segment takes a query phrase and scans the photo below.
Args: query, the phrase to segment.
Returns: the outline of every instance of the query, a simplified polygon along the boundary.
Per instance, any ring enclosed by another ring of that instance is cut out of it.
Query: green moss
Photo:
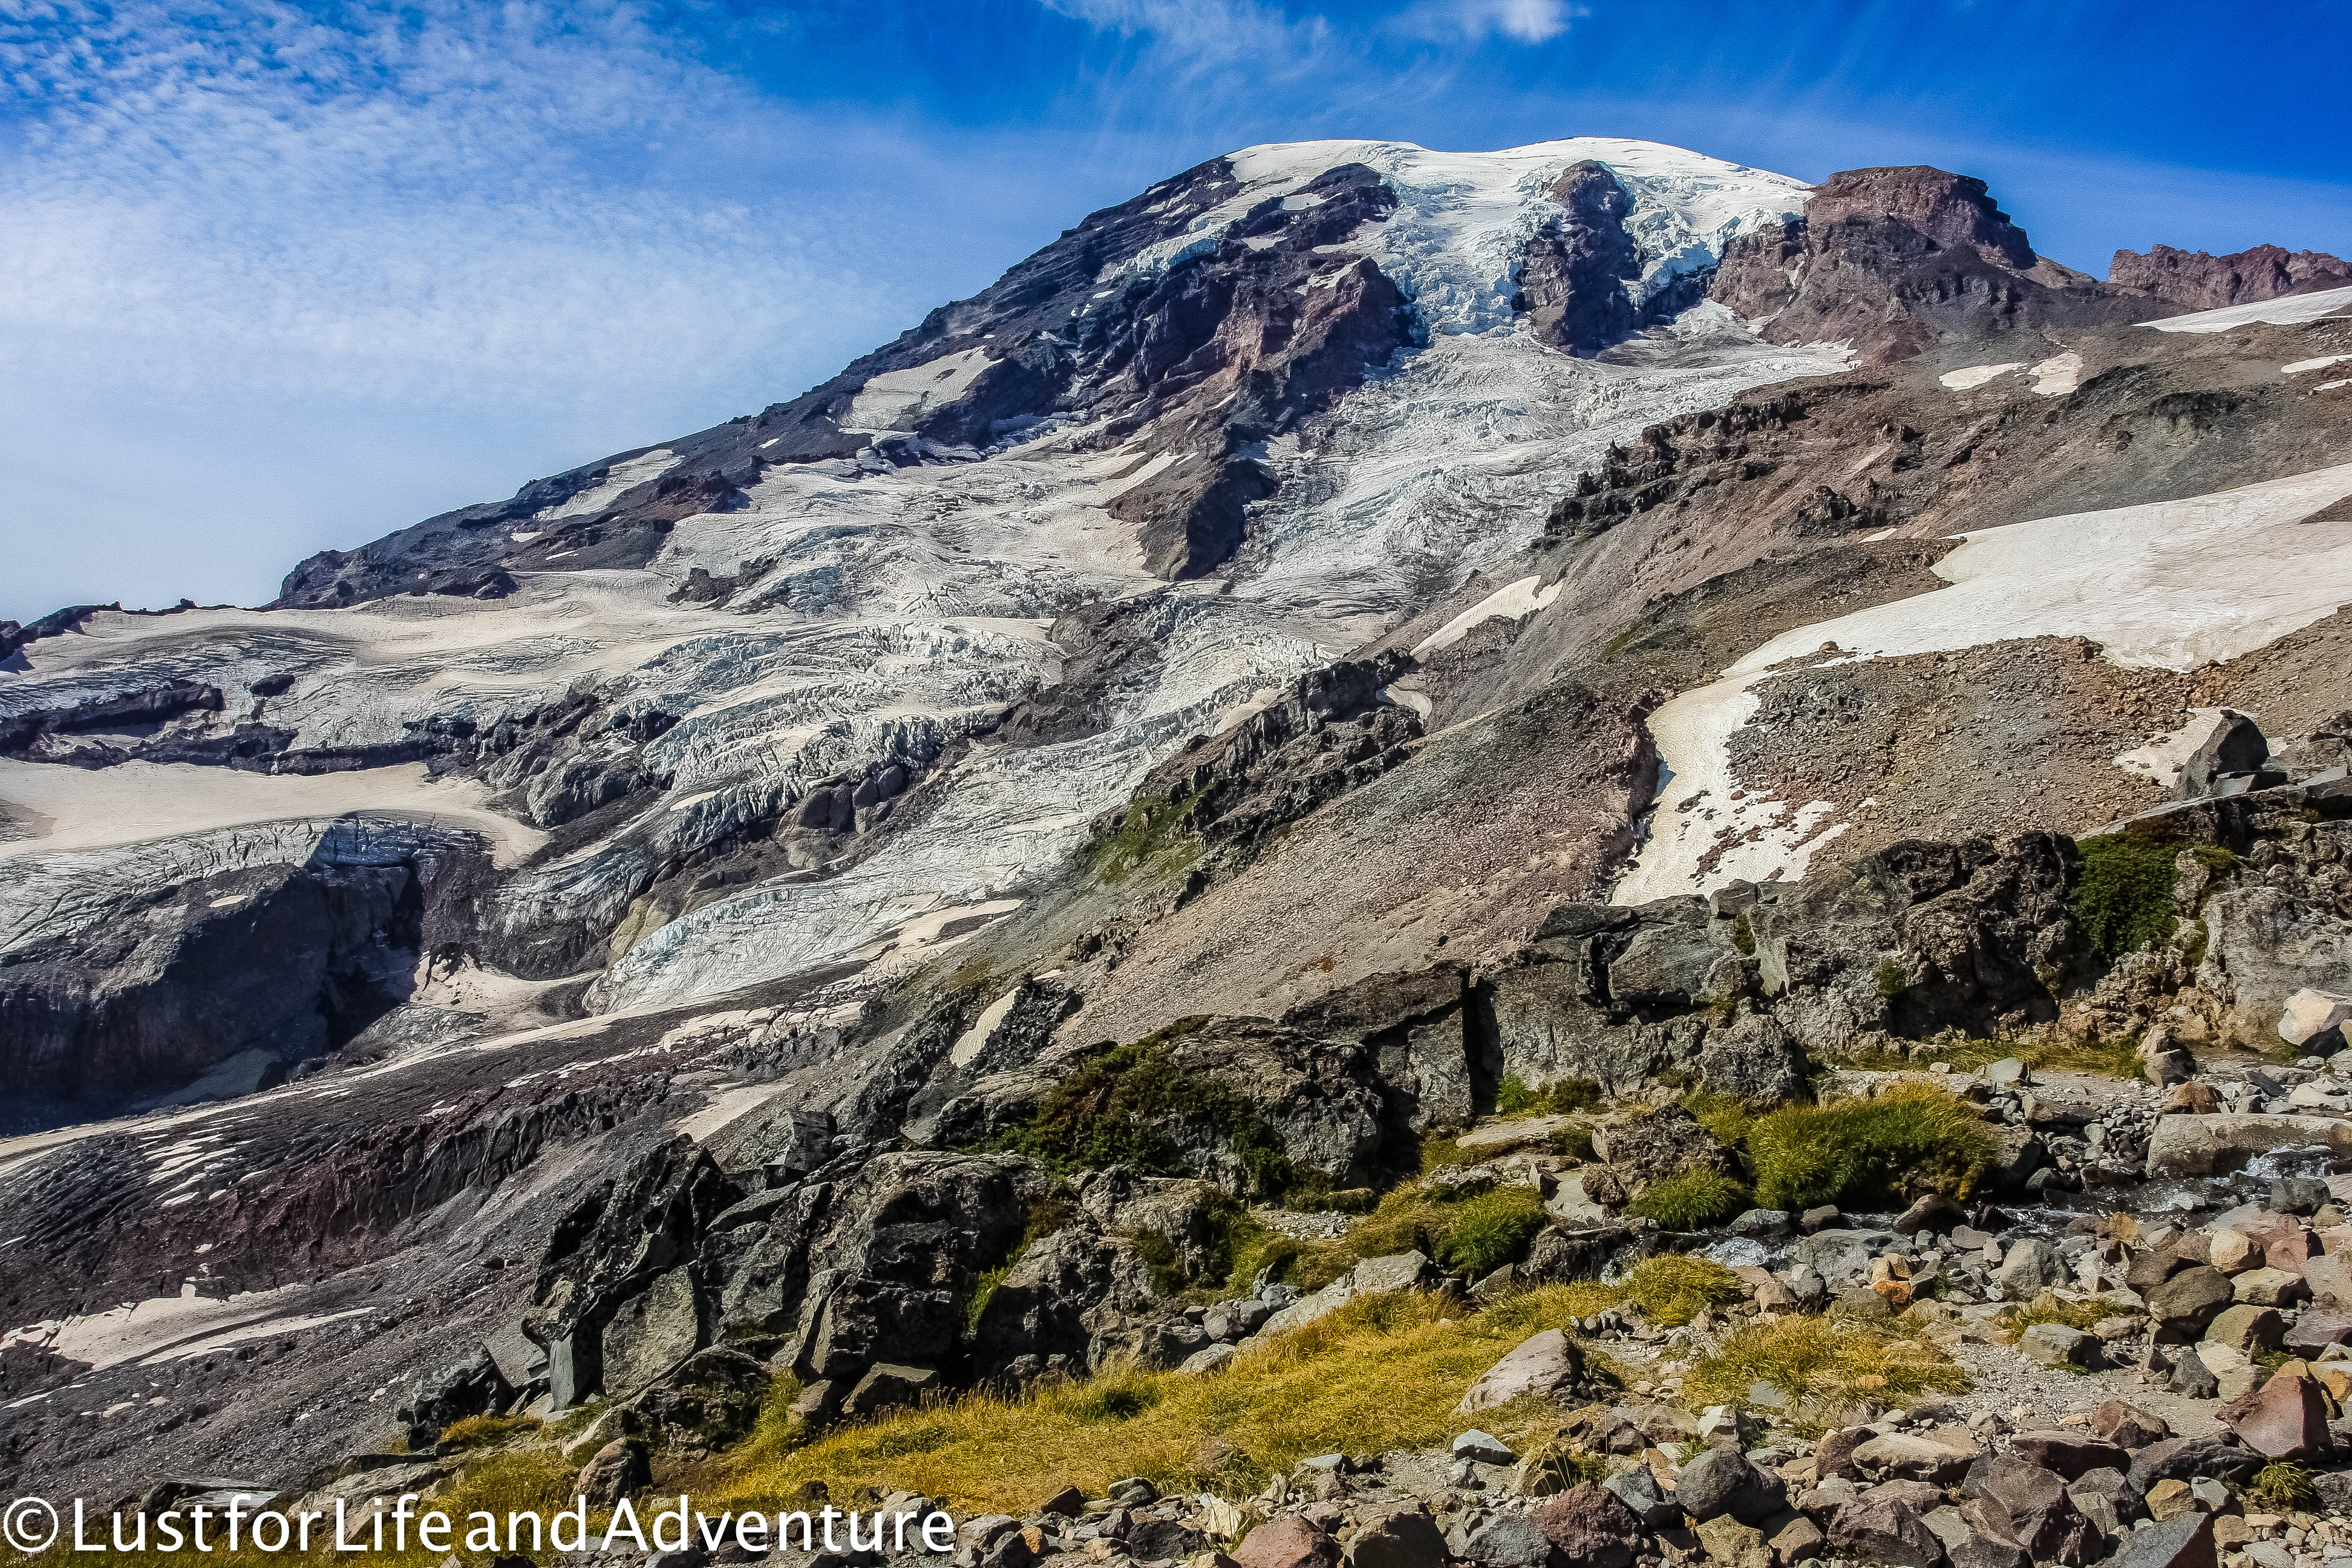
[[[1591,1128],[1581,1123],[1572,1123],[1555,1131],[1550,1141],[1552,1152],[1556,1154],[1583,1162],[1591,1162],[1596,1157]]]
[[[1204,847],[1186,825],[1205,791],[1198,791],[1181,799],[1139,797],[1130,802],[1117,828],[1099,835],[1088,845],[1087,854],[1097,877],[1108,885],[1118,885],[1141,870],[1181,870],[1198,859]]]
[[[1822,1106],[1787,1107],[1757,1119],[1746,1140],[1760,1205],[1794,1212],[1829,1203],[1862,1206],[1893,1203],[1927,1189],[1963,1196],[1996,1152],[1995,1141],[1967,1103],[1941,1089],[1906,1084],[1872,1099],[1853,1099]]]
[[[1217,1079],[1179,1068],[1167,1049],[1167,1040],[1197,1031],[1205,1019],[1186,1019],[1143,1041],[1103,1052],[1063,1079],[1025,1122],[982,1145],[987,1151],[1022,1153],[1060,1172],[1122,1164],[1152,1174],[1179,1174],[1185,1169],[1174,1131],[1211,1135],[1232,1152],[1260,1192],[1281,1193],[1297,1179],[1280,1140],[1249,1100]]]
[[[1555,1112],[1565,1114],[1590,1109],[1599,1104],[1602,1097],[1599,1084],[1591,1079],[1580,1078],[1564,1079],[1555,1083],[1549,1090],[1549,1104]]]
[[[1753,956],[1757,950],[1752,925],[1747,911],[1743,910],[1735,919],[1731,932],[1733,943],[1738,952],[1745,956]]]
[[[1888,959],[1880,964],[1875,974],[1876,990],[1883,998],[1891,999],[1901,994],[1909,986],[1907,973],[1900,963]]]
[[[1445,1229],[1437,1261],[1476,1279],[1519,1256],[1531,1237],[1542,1228],[1547,1217],[1539,1194],[1531,1186],[1514,1186],[1482,1194],[1460,1205]]]
[[[2178,878],[2179,846],[2148,834],[2130,831],[2080,840],[2078,874],[2068,901],[2095,952],[2109,962],[2169,934],[2175,920],[2173,897]]]
[[[1631,1212],[1672,1230],[1691,1230],[1726,1221],[1753,1205],[1748,1188],[1730,1177],[1711,1171],[1688,1171],[1651,1183],[1631,1207]]]
[[[1531,1089],[1516,1075],[1506,1075],[1498,1085],[1496,1100],[1496,1113],[1507,1117],[1528,1113],[1540,1109],[1545,1101],[1541,1091]]]

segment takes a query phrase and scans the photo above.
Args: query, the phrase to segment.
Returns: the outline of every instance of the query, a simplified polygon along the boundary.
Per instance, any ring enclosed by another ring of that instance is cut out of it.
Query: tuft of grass
[[[1542,1287],[1468,1316],[1443,1297],[1411,1292],[1360,1299],[1307,1326],[1255,1347],[1210,1377],[1114,1367],[1088,1379],[1042,1382],[1017,1394],[980,1392],[918,1409],[892,1411],[782,1452],[751,1444],[713,1462],[694,1479],[698,1505],[715,1514],[722,1509],[773,1505],[810,1481],[824,1481],[837,1498],[864,1486],[919,1491],[961,1512],[1024,1511],[1066,1483],[1098,1496],[1112,1478],[1139,1474],[1167,1490],[1197,1489],[1213,1479],[1195,1470],[1207,1438],[1228,1445],[1213,1482],[1228,1495],[1254,1489],[1312,1455],[1335,1451],[1362,1454],[1444,1444],[1463,1426],[1454,1408],[1471,1383],[1526,1337],[1594,1311],[1595,1287]],[[1538,1400],[1482,1413],[1480,1423],[1507,1441],[1550,1429],[1558,1412]]]
[[[1753,956],[1758,950],[1749,916],[1747,911],[1743,910],[1736,916],[1730,936],[1736,948],[1743,956]]]
[[[1750,1193],[1743,1184],[1729,1177],[1712,1171],[1690,1170],[1651,1183],[1631,1207],[1632,1214],[1652,1219],[1670,1230],[1691,1230],[1724,1222],[1753,1205]]]
[[[2310,1510],[2319,1500],[2309,1468],[2292,1460],[2273,1460],[2264,1465],[2255,1475],[2248,1492],[2273,1512]]]
[[[1960,1392],[1968,1386],[1967,1373],[1947,1355],[1915,1340],[1898,1339],[1880,1329],[1849,1320],[1794,1315],[1737,1328],[1685,1373],[1682,1395],[1691,1405],[1751,1405],[1756,1384],[1780,1392],[1799,1424],[1823,1426],[1864,1397],[1881,1402],[1934,1392]]]
[[[520,1415],[507,1416],[482,1415],[462,1419],[449,1426],[442,1434],[438,1446],[443,1450],[458,1450],[494,1447],[516,1436],[537,1431],[543,1425],[538,1417]]]
[[[2068,901],[2094,950],[2108,963],[2171,933],[2175,918],[2173,897],[2177,882],[2179,846],[2136,826],[2122,832],[2079,840],[2079,870]]]
[[[1591,1163],[1595,1157],[1591,1129],[1581,1122],[1574,1122],[1553,1132],[1550,1146],[1554,1153],[1583,1163]]]
[[[1735,1097],[1702,1089],[1685,1093],[1679,1103],[1718,1142],[1734,1149],[1743,1143],[1759,1113],[1753,1106]]]
[[[1876,988],[1882,998],[1892,1000],[1908,988],[1907,972],[1900,963],[1888,959],[1879,965],[1875,974]]]
[[[1759,1118],[1748,1132],[1747,1150],[1755,1173],[1758,1202],[1769,1208],[1795,1211],[1831,1203],[1864,1205],[1890,1202],[1927,1189],[1964,1196],[1996,1152],[1996,1142],[1966,1102],[1937,1086],[1912,1083],[1893,1087],[1874,1098],[1783,1108]]]
[[[1729,1268],[1708,1260],[1677,1254],[1662,1254],[1644,1259],[1627,1272],[1617,1287],[1621,1299],[1639,1307],[1654,1322],[1672,1328],[1687,1324],[1704,1309],[1744,1300],[1747,1287]]]
[[[1518,1257],[1548,1219],[1539,1194],[1533,1186],[1503,1187],[1475,1196],[1459,1205],[1445,1226],[1436,1257],[1438,1262],[1475,1279]]]

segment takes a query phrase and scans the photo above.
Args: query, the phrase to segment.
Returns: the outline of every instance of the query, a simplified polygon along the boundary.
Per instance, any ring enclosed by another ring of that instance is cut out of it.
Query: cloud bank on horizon
[[[879,13],[832,0],[741,13],[619,4],[151,3],[0,0],[0,535],[9,545],[0,617],[26,618],[73,601],[264,600],[292,562],[585,460],[787,398],[1097,208],[1202,158],[1255,142],[1347,134],[1483,148],[1592,132],[1666,140],[1811,179],[1854,163],[1928,160],[1985,174],[2048,252],[2099,271],[2116,244],[2352,246],[2352,190],[2319,140],[2279,129],[2331,122],[2347,104],[2325,47],[2285,60],[2237,41],[2184,35],[2043,9],[2031,53],[1986,54],[1984,7],[1844,4],[1800,21],[1759,7],[1448,0],[1327,7],[1250,0],[940,0]],[[2206,104],[2236,73],[2264,78],[2260,97]],[[2166,73],[2204,83],[2205,100],[2158,103]],[[2338,12],[2294,6],[2307,32],[2347,31]]]

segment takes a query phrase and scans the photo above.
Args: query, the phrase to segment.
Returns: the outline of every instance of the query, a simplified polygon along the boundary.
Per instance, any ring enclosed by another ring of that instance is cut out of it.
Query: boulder
[[[1357,1265],[1353,1277],[1354,1290],[1359,1296],[1433,1288],[1442,1277],[1431,1259],[1416,1251],[1366,1259]]]
[[[2224,1405],[2217,1414],[2220,1422],[2252,1450],[2274,1459],[2304,1459],[2326,1452],[2329,1447],[2327,1398],[2315,1380],[2304,1372],[2284,1368],[2257,1389]]]
[[[1779,1478],[1763,1473],[1736,1448],[1714,1447],[1696,1457],[1684,1468],[1676,1482],[1675,1500],[1695,1524],[1727,1513],[1745,1523],[1756,1523],[1785,1506],[1785,1486]]]
[[[887,1408],[918,1403],[924,1394],[940,1387],[940,1373],[934,1369],[877,1362],[860,1377],[844,1402],[843,1412],[851,1416],[867,1415]]]
[[[2192,1348],[2183,1350],[2175,1360],[2169,1372],[2167,1385],[2172,1392],[2195,1399],[2211,1399],[2219,1394],[2218,1378]]]
[[[2283,1148],[2324,1147],[2335,1157],[2352,1156],[2352,1124],[2326,1117],[2224,1112],[2211,1115],[2167,1114],[2157,1119],[2148,1140],[2146,1171],[2150,1178],[2204,1176],[2236,1173],[2256,1157]]]
[[[2168,1342],[2189,1342],[2200,1338],[2210,1322],[2234,1300],[2228,1277],[2208,1266],[2197,1266],[2179,1272],[2147,1294],[2149,1316],[2156,1321],[2159,1337]]]
[[[1600,1484],[1618,1498],[1643,1526],[1654,1530],[1677,1523],[1683,1516],[1682,1509],[1672,1494],[1664,1489],[1654,1472],[1646,1465],[1633,1465],[1608,1476]]]
[[[2352,1254],[2330,1253],[2307,1258],[2302,1276],[2313,1297],[2323,1302],[2331,1302],[2352,1309]]]
[[[2283,1347],[2307,1357],[2315,1357],[2329,1345],[2352,1342],[2352,1313],[2314,1307],[2305,1310],[2284,1335]]]
[[[1700,1524],[1695,1531],[1710,1563],[1724,1568],[1772,1568],[1773,1559],[1760,1530],[1739,1523],[1726,1514]]]
[[[2236,1301],[2264,1307],[2290,1306],[2303,1300],[2308,1293],[2307,1286],[2300,1275],[2274,1268],[2260,1267],[2238,1275],[2233,1281],[2233,1294]]]
[[[2256,1267],[2263,1259],[2263,1247],[2253,1237],[2235,1229],[2224,1229],[2212,1234],[2208,1244],[2206,1261],[2210,1266],[2232,1276]]]
[[[581,1469],[572,1487],[575,1495],[586,1498],[592,1506],[608,1508],[650,1484],[651,1477],[647,1447],[643,1441],[631,1437],[617,1437],[605,1444]]]
[[[1790,1511],[1767,1521],[1761,1531],[1774,1561],[1785,1566],[1821,1559],[1826,1555],[1827,1534],[1811,1519],[1801,1513]]]
[[[2203,1475],[2235,1483],[2251,1476],[2263,1462],[2263,1457],[2230,1437],[2175,1437],[2153,1444],[2135,1454],[2126,1478],[2134,1489],[2146,1496],[2158,1480],[2178,1479],[2185,1481]]]
[[[1529,1337],[1482,1375],[1466,1393],[1455,1410],[1465,1415],[1507,1404],[1513,1399],[1530,1394],[1557,1395],[1571,1392],[1583,1379],[1582,1354],[1560,1330],[1548,1330]]]
[[[2250,1355],[2277,1350],[2283,1342],[2284,1325],[2280,1314],[2266,1305],[2242,1304],[2231,1307],[2216,1315],[2204,1334],[2205,1342],[2225,1345]]]
[[[1341,1560],[1341,1550],[1334,1538],[1297,1514],[1280,1514],[1250,1531],[1231,1556],[1239,1568],[1337,1568]]]
[[[1233,1343],[1219,1342],[1211,1344],[1185,1357],[1176,1370],[1188,1375],[1196,1375],[1219,1370],[1232,1361],[1238,1352]]]
[[[1486,1568],[1549,1568],[1555,1549],[1549,1538],[1527,1512],[1503,1511],[1490,1515],[1474,1528],[1448,1537],[1448,1550],[1457,1559]]]
[[[1923,1520],[1940,1540],[1952,1568],[2031,1568],[2032,1559],[2010,1535],[2006,1518],[1979,1500],[1959,1508],[1946,1503],[1923,1514]]]
[[[1941,1427],[1916,1433],[1893,1432],[1872,1437],[1851,1451],[1853,1466],[1865,1477],[1874,1480],[1898,1479],[1941,1483],[1958,1479],[1982,1453],[1964,1427]]]
[[[2340,1047],[2347,1033],[2343,1026],[2352,1020],[2352,995],[2305,987],[2288,996],[2277,1026],[2277,1034],[2291,1045],[2316,1048],[2326,1044]]]
[[[2117,1398],[2104,1401],[2094,1413],[2090,1429],[2095,1436],[2130,1451],[2169,1437],[2169,1426],[2162,1416]]]
[[[2095,1469],[2105,1468],[2120,1469],[2130,1462],[2125,1447],[2075,1431],[2045,1430],[2021,1433],[2011,1438],[2011,1450],[2028,1462],[2052,1471],[2071,1481]]]
[[[1470,1460],[1487,1465],[1510,1465],[1517,1460],[1518,1456],[1500,1439],[1482,1430],[1474,1429],[1456,1436],[1450,1447],[1454,1458]]]
[[[1176,1561],[1193,1557],[1210,1545],[1207,1537],[1183,1520],[1146,1517],[1134,1520],[1121,1543],[1129,1556],[1139,1562]],[[1437,1568],[1437,1564],[1423,1555],[1397,1568]]]
[[[2095,1336],[2059,1322],[2043,1322],[2032,1325],[2020,1336],[2019,1352],[2049,1366],[2089,1367],[2097,1364],[2099,1342]]]
[[[2085,1472],[2067,1487],[2068,1499],[2107,1537],[2113,1539],[2147,1513],[2143,1500],[2130,1487],[2125,1472],[2109,1467]]]
[[[2039,1238],[2027,1238],[2008,1248],[1994,1277],[2006,1300],[2029,1300],[2045,1289],[2068,1282],[2072,1275],[2055,1247]]]
[[[1832,1517],[1828,1531],[1830,1543],[1838,1556],[1879,1565],[1883,1568],[1936,1568],[1945,1556],[1942,1542],[1912,1506],[1892,1498],[1859,1497],[1840,1505]]]
[[[1629,1568],[1643,1540],[1641,1521],[1614,1492],[1596,1483],[1581,1482],[1540,1503],[1533,1512],[1535,1522],[1559,1552],[1572,1563],[1590,1563],[1596,1568]]]
[[[665,1448],[709,1450],[730,1446],[750,1434],[767,1396],[772,1373],[761,1361],[732,1346],[715,1346],[697,1352],[621,1406],[623,1431],[653,1438]]]
[[[2171,1520],[2128,1532],[2111,1568],[2218,1568],[2210,1515],[2192,1510]]]
[[[1891,1228],[1899,1236],[1909,1237],[1925,1231],[1949,1232],[1966,1224],[1966,1213],[1956,1201],[1941,1194],[1930,1193],[1914,1201],[1894,1223]]]

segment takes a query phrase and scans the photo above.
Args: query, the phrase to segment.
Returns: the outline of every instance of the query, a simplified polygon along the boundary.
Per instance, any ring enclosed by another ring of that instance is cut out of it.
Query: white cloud
[[[1417,37],[1439,40],[1457,38],[1475,42],[1497,36],[1528,45],[1542,44],[1566,33],[1572,19],[1588,14],[1583,8],[1567,4],[1567,0],[1423,0],[1399,16],[1399,29]]]

